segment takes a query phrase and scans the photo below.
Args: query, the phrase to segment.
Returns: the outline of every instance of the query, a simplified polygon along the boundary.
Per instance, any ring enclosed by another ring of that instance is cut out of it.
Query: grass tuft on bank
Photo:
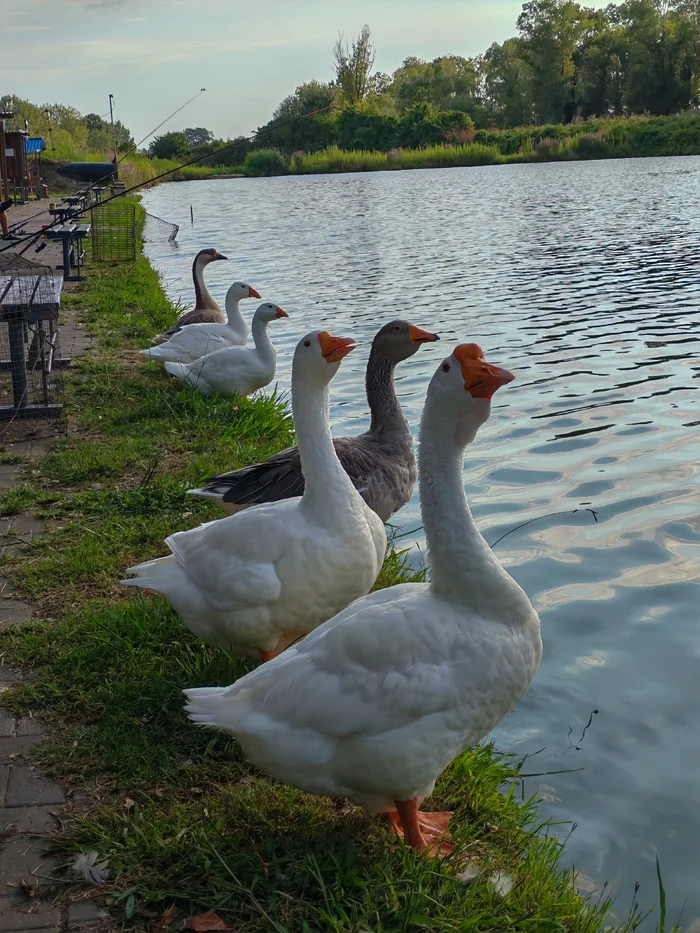
[[[3,694],[3,703],[18,713],[32,713],[51,724],[51,738],[36,749],[36,760],[58,779],[88,789],[94,803],[57,844],[67,853],[95,849],[111,868],[105,892],[120,919],[142,926],[173,904],[179,911],[216,910],[246,933],[466,930],[596,933],[606,928],[624,933],[636,929],[639,919],[635,909],[619,926],[606,927],[609,902],[588,903],[574,891],[572,875],[557,864],[561,845],[538,821],[534,802],[518,804],[519,776],[513,762],[484,747],[468,752],[451,766],[438,784],[433,805],[457,812],[451,826],[458,857],[442,864],[418,858],[390,836],[380,818],[273,783],[249,765],[231,739],[193,727],[183,714],[183,687],[229,683],[251,666],[198,643],[161,597],[128,594],[117,582],[129,564],[163,553],[165,535],[221,515],[214,505],[187,495],[186,488],[214,472],[258,460],[294,441],[286,399],[276,395],[234,401],[202,398],[135,352],[177,316],[145,258],[129,266],[94,266],[72,298],[100,343],[66,373],[70,431],[44,459],[28,468],[23,485],[2,493],[0,512],[8,516],[25,513],[45,518],[50,532],[26,553],[5,559],[3,570],[37,606],[41,621],[0,633],[4,663],[25,665],[32,677]],[[389,553],[378,586],[424,577],[424,571],[413,569],[404,551]],[[480,870],[473,881],[465,874],[473,864]]]

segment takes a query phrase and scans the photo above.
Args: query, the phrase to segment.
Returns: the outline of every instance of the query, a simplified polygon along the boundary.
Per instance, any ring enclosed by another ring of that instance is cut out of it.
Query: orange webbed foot
[[[422,812],[418,810],[418,802],[415,798],[410,801],[397,802],[397,810],[388,812],[387,816],[390,826],[404,841],[406,845],[423,854],[443,859],[454,851],[455,847],[444,840],[447,827],[453,813],[448,811],[431,813]]]

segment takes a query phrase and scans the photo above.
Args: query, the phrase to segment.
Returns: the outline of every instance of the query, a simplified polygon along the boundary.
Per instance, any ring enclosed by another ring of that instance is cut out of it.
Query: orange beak
[[[248,286],[249,292],[248,297],[250,298],[254,298],[261,299],[262,297],[258,291],[254,288],[252,286]]]
[[[318,338],[324,359],[329,363],[338,362],[355,349],[357,345],[353,338],[340,337],[332,336],[327,330],[319,333]]]
[[[505,369],[486,362],[480,347],[475,344],[462,344],[456,348],[453,355],[459,362],[464,380],[465,389],[475,398],[491,399],[497,390],[515,379],[514,374]]]
[[[428,332],[409,323],[408,333],[409,331],[409,342],[418,344],[426,342],[434,342],[440,340],[439,335]]]
[[[289,316],[287,312],[282,309],[281,307],[277,306],[276,309],[276,318],[280,318],[287,317]],[[257,297],[261,297],[258,294]]]

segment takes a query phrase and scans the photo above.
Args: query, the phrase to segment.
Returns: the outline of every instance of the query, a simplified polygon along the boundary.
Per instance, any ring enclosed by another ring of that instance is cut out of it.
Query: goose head
[[[461,447],[472,441],[480,426],[489,419],[492,397],[498,389],[514,380],[515,376],[509,371],[486,361],[481,347],[473,343],[459,344],[450,356],[441,363],[431,380],[428,392],[428,399],[432,410],[440,413],[454,425],[454,440]]]
[[[226,307],[231,303],[250,298],[262,298],[257,290],[246,283],[236,281],[232,284],[228,290],[226,296]]]
[[[293,380],[302,380],[307,383],[314,383],[320,386],[326,386],[336,373],[343,358],[355,349],[357,345],[354,339],[345,337],[331,335],[328,331],[313,331],[305,336],[298,344],[295,351],[293,362]]]
[[[373,349],[380,355],[393,363],[398,363],[409,358],[415,354],[422,344],[440,340],[438,335],[422,329],[404,320],[394,320],[383,326],[373,340]]]
[[[285,318],[289,316],[282,308],[271,302],[265,302],[256,309],[253,320],[261,321],[265,323],[269,323],[280,318]]]
[[[213,261],[226,260],[229,258],[220,253],[215,248],[207,248],[200,251],[195,258],[195,262],[201,265],[206,265]]]

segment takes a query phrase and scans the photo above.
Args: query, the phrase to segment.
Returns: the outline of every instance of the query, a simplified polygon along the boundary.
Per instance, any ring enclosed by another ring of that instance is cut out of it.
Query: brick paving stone
[[[15,760],[28,747],[35,744],[41,740],[41,736],[33,735],[26,735],[24,736],[17,736],[0,738],[0,762],[9,763]]]
[[[38,898],[26,898],[19,883],[21,879],[31,885],[44,886],[58,862],[46,855],[46,841],[36,837],[57,832],[61,828],[62,804],[66,803],[64,790],[23,758],[25,752],[42,739],[43,724],[30,716],[16,718],[9,710],[0,708],[0,933],[78,933],[81,927],[99,933],[109,922],[109,914],[93,900],[81,900],[68,905],[63,917],[50,901],[43,899],[41,889]],[[18,440],[6,444],[3,449],[10,455],[22,458],[19,464],[0,464],[0,488],[11,488],[21,482],[27,463],[44,455],[51,449],[54,437],[34,430],[29,436],[23,432]],[[28,515],[0,517],[0,555],[25,553],[31,550],[33,537],[46,533],[47,523]],[[33,618],[33,608],[28,602],[15,598],[18,592],[11,580],[0,576],[0,629],[25,624]],[[61,326],[62,355],[73,357],[85,352],[94,344],[93,338],[74,319],[74,313],[68,311],[69,321]],[[0,666],[0,693],[23,679],[23,672]],[[71,797],[72,804],[88,797],[76,791]]]
[[[65,795],[59,785],[24,763],[15,763],[11,768],[5,800],[6,807],[10,807],[59,804],[65,802]]]
[[[0,897],[0,933],[14,933],[14,931],[39,930],[56,930],[60,924],[60,912],[48,902],[35,899],[8,897]]]
[[[21,718],[17,721],[16,728],[16,736],[41,736],[44,731],[44,724],[30,716],[26,716]]]
[[[21,879],[30,885],[38,885],[44,882],[58,863],[57,858],[46,855],[46,843],[28,836],[20,835],[11,835],[4,841],[0,850],[0,882],[6,891],[11,883],[18,885]]]
[[[23,679],[20,673],[4,666],[0,666],[0,684],[4,684],[6,685],[18,682]]]
[[[8,520],[3,520],[3,524],[7,521],[9,525],[9,530],[2,533],[9,536],[14,536],[31,537],[45,533],[46,528],[46,524],[43,520],[34,518],[26,515],[17,515],[12,517]]]
[[[60,812],[57,805],[52,806],[26,806],[5,808],[0,806],[0,832],[17,833],[32,833],[43,834],[55,832],[59,827],[60,821],[57,815]]]
[[[0,737],[9,737],[14,735],[15,731],[15,716],[9,710],[0,708]]]
[[[31,605],[25,601],[14,599],[0,598],[0,630],[14,626],[20,626],[28,623],[33,617],[33,609]]]
[[[3,464],[5,465],[0,465],[0,488],[12,488],[17,484],[18,474],[17,466]]]
[[[74,926],[98,923],[104,920],[109,916],[107,911],[102,908],[92,900],[83,900],[69,904],[67,914],[68,926]]]
[[[53,927],[40,928],[32,933],[58,933],[60,927],[57,926]],[[2,930],[2,933],[25,933],[24,930],[15,929],[13,930]]]

